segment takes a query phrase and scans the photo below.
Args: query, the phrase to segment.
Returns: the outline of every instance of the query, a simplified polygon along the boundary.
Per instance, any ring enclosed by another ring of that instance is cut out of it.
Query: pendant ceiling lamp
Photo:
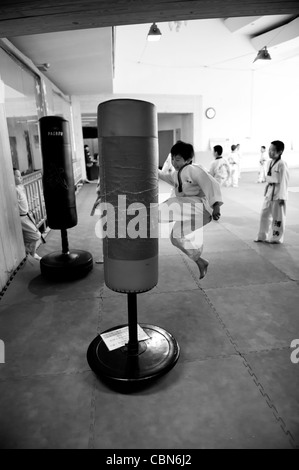
[[[149,32],[148,33],[147,40],[150,41],[159,41],[161,37],[161,32],[157,26],[156,23],[153,23],[150,28]]]
[[[271,60],[271,57],[268,51],[266,46],[265,46],[260,50],[259,50],[257,55],[253,62],[260,59],[261,60]]]

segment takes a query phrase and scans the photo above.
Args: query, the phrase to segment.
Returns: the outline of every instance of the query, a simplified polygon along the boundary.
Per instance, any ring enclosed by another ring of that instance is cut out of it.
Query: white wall
[[[138,99],[147,101],[152,103],[156,106],[157,114],[163,115],[162,121],[164,129],[160,128],[158,130],[166,130],[165,125],[173,125],[175,129],[179,125],[182,129],[182,138],[193,143],[195,149],[200,149],[202,142],[202,116],[202,100],[201,96],[185,95],[157,95],[128,93],[116,94],[86,95],[78,96],[78,100],[80,101],[81,113],[92,113],[97,114],[97,108],[100,103],[112,99]],[[166,119],[168,119],[166,124]]]
[[[0,160],[1,164],[0,179],[0,293],[5,286],[8,280],[16,268],[25,257],[25,252],[16,194],[15,183],[12,168],[12,164],[6,118],[4,99],[4,84],[0,78]]]
[[[166,23],[159,24],[162,34],[161,42],[153,43],[146,43],[147,25],[135,25],[131,27],[118,27],[116,41],[116,62],[114,88],[116,94],[130,93],[135,94],[145,93],[154,95],[193,96],[201,96],[201,105],[198,115],[194,117],[195,136],[194,141],[196,151],[204,152],[210,150],[210,140],[227,139],[229,144],[240,143],[243,154],[259,154],[260,145],[268,146],[272,140],[283,140],[286,146],[286,151],[291,152],[299,151],[298,113],[299,105],[299,68],[294,61],[258,61],[253,64],[252,54],[256,55],[256,51],[246,37],[231,33],[218,18],[210,21],[189,22],[185,28],[183,25],[179,33],[169,31]],[[207,107],[215,107],[216,117],[210,120],[206,118],[204,113]],[[213,58],[218,48],[219,60],[215,63],[211,63],[209,51],[213,50]],[[242,66],[234,64],[234,57],[242,56]],[[232,58],[231,62],[221,61],[221,55]],[[136,51],[134,57],[131,50]],[[274,60],[275,49],[272,54]]]

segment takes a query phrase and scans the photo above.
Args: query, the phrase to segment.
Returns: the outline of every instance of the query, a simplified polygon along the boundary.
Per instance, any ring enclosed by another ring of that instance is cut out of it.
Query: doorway
[[[158,135],[159,155],[159,169],[161,169],[167,157],[174,142],[174,131],[172,130],[160,130],[162,131],[158,131]]]

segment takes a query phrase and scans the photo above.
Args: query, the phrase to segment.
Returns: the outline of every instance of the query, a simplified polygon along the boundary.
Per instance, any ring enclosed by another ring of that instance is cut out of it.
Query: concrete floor
[[[265,185],[256,183],[257,174],[243,173],[239,188],[225,188],[221,222],[211,222],[205,229],[204,254],[211,262],[206,278],[199,282],[197,267],[173,247],[168,240],[160,240],[159,283],[154,289],[138,296],[138,321],[160,326],[173,334],[181,348],[180,358],[172,370],[141,390],[125,393],[111,389],[91,371],[86,359],[88,346],[98,333],[127,322],[127,296],[113,292],[104,285],[102,265],[97,264],[85,278],[66,283],[50,282],[41,277],[39,264],[26,261],[17,272],[0,302],[0,337],[5,343],[5,364],[0,364],[0,447],[6,449],[252,449],[299,449],[299,365],[291,362],[291,342],[299,337],[299,191],[299,170],[291,170],[285,245],[254,244]],[[90,251],[96,261],[100,252],[100,245],[95,233],[96,218],[89,215],[95,196],[95,184],[85,184],[77,196],[78,225],[68,231],[70,247]],[[38,252],[41,256],[61,249],[60,231],[52,230]],[[166,197],[168,186],[160,183],[161,198]]]

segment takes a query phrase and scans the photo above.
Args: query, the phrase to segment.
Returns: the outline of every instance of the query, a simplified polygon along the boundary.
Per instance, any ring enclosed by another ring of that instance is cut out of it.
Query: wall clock
[[[215,117],[216,113],[215,109],[212,107],[210,107],[206,109],[205,113],[207,118],[209,119],[213,119]]]

